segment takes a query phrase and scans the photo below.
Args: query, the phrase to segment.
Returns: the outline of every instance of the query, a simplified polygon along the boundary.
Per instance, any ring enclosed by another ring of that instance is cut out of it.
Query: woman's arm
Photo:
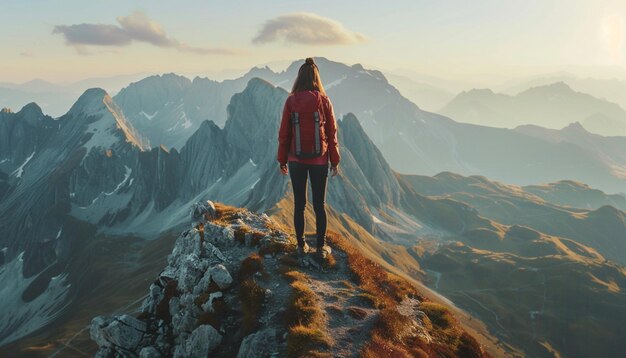
[[[324,125],[325,129],[326,137],[328,145],[328,149],[331,165],[333,167],[337,167],[341,159],[339,151],[339,146],[337,136],[337,131],[336,120],[334,114],[333,106],[329,98],[327,96],[324,107],[324,113],[326,120]]]
[[[278,146],[277,159],[281,166],[287,164],[288,158],[288,154],[290,149],[292,137],[292,126],[290,116],[290,110],[288,104],[289,100],[287,99],[285,102],[279,131],[278,140],[279,144]]]

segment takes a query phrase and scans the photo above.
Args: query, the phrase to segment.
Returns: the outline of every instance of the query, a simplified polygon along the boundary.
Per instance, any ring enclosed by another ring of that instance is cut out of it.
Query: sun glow
[[[602,21],[602,30],[601,30],[603,42],[606,47],[607,52],[611,64],[617,65],[622,63],[624,56],[624,42],[626,29],[624,24],[624,20],[622,16],[618,14],[611,14],[604,17]]]

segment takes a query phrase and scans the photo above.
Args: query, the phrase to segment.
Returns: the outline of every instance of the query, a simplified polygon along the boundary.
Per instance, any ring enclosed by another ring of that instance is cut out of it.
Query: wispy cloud
[[[311,13],[294,13],[282,15],[267,21],[265,23],[257,35],[253,38],[252,42],[259,44],[274,42],[282,39],[286,42],[313,45],[340,45],[361,43],[369,40],[366,36],[360,33],[348,30],[340,22]]]
[[[27,50],[23,51],[18,54],[23,57],[33,57],[33,53],[31,51]]]
[[[120,47],[129,45],[133,42],[143,42],[159,47],[176,49],[180,51],[201,54],[222,54],[231,55],[242,54],[243,51],[229,48],[211,47],[194,47],[170,37],[159,23],[149,18],[143,12],[135,11],[129,15],[117,17],[119,25],[103,24],[90,24],[86,23],[71,25],[56,25],[51,33],[63,35],[67,45],[74,47],[79,54],[91,54],[85,46],[105,46]]]

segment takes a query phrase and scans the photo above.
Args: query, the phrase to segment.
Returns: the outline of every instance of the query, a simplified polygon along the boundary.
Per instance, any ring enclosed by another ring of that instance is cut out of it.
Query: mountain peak
[[[94,114],[100,110],[105,107],[104,101],[106,97],[110,97],[104,89],[100,88],[90,88],[85,91],[78,99],[68,112],[69,115],[73,115],[88,114],[86,115]]]
[[[259,88],[272,88],[276,87],[273,84],[266,80],[258,77],[255,77],[249,80],[245,90],[251,89],[251,90]]]
[[[118,105],[113,100],[106,91],[100,88],[92,88],[85,91],[79,98],[66,115],[72,118],[86,118],[93,117],[97,118],[95,121],[89,120],[91,122],[89,131],[114,133],[112,132],[118,132],[126,141],[143,150],[149,149],[131,123],[127,121]],[[93,145],[97,145],[98,141],[92,138],[85,146],[89,147]]]
[[[564,131],[570,131],[584,133],[589,133],[583,126],[580,122],[576,121],[576,122],[571,123],[562,129]]]
[[[519,95],[530,94],[543,94],[564,93],[570,93],[574,92],[569,85],[562,81],[558,81],[550,84],[532,87],[521,93]]]
[[[22,107],[22,109],[17,113],[23,116],[30,117],[38,118],[44,115],[39,105],[38,106],[35,102],[31,102]]]

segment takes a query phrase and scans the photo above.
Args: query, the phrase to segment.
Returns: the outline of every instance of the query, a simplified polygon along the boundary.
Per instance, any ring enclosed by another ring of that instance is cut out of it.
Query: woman
[[[316,218],[317,249],[315,253],[316,258],[323,259],[331,252],[325,241],[327,221],[325,206],[326,186],[330,162],[331,176],[337,175],[340,158],[336,122],[331,101],[325,93],[317,67],[312,58],[307,58],[299,70],[291,92],[285,102],[279,133],[279,144],[277,158],[280,165],[280,172],[284,175],[290,175],[294,196],[294,226],[298,245],[297,253],[301,257],[310,250],[304,238],[304,214],[307,197],[307,177],[310,178],[313,197],[313,206]]]

